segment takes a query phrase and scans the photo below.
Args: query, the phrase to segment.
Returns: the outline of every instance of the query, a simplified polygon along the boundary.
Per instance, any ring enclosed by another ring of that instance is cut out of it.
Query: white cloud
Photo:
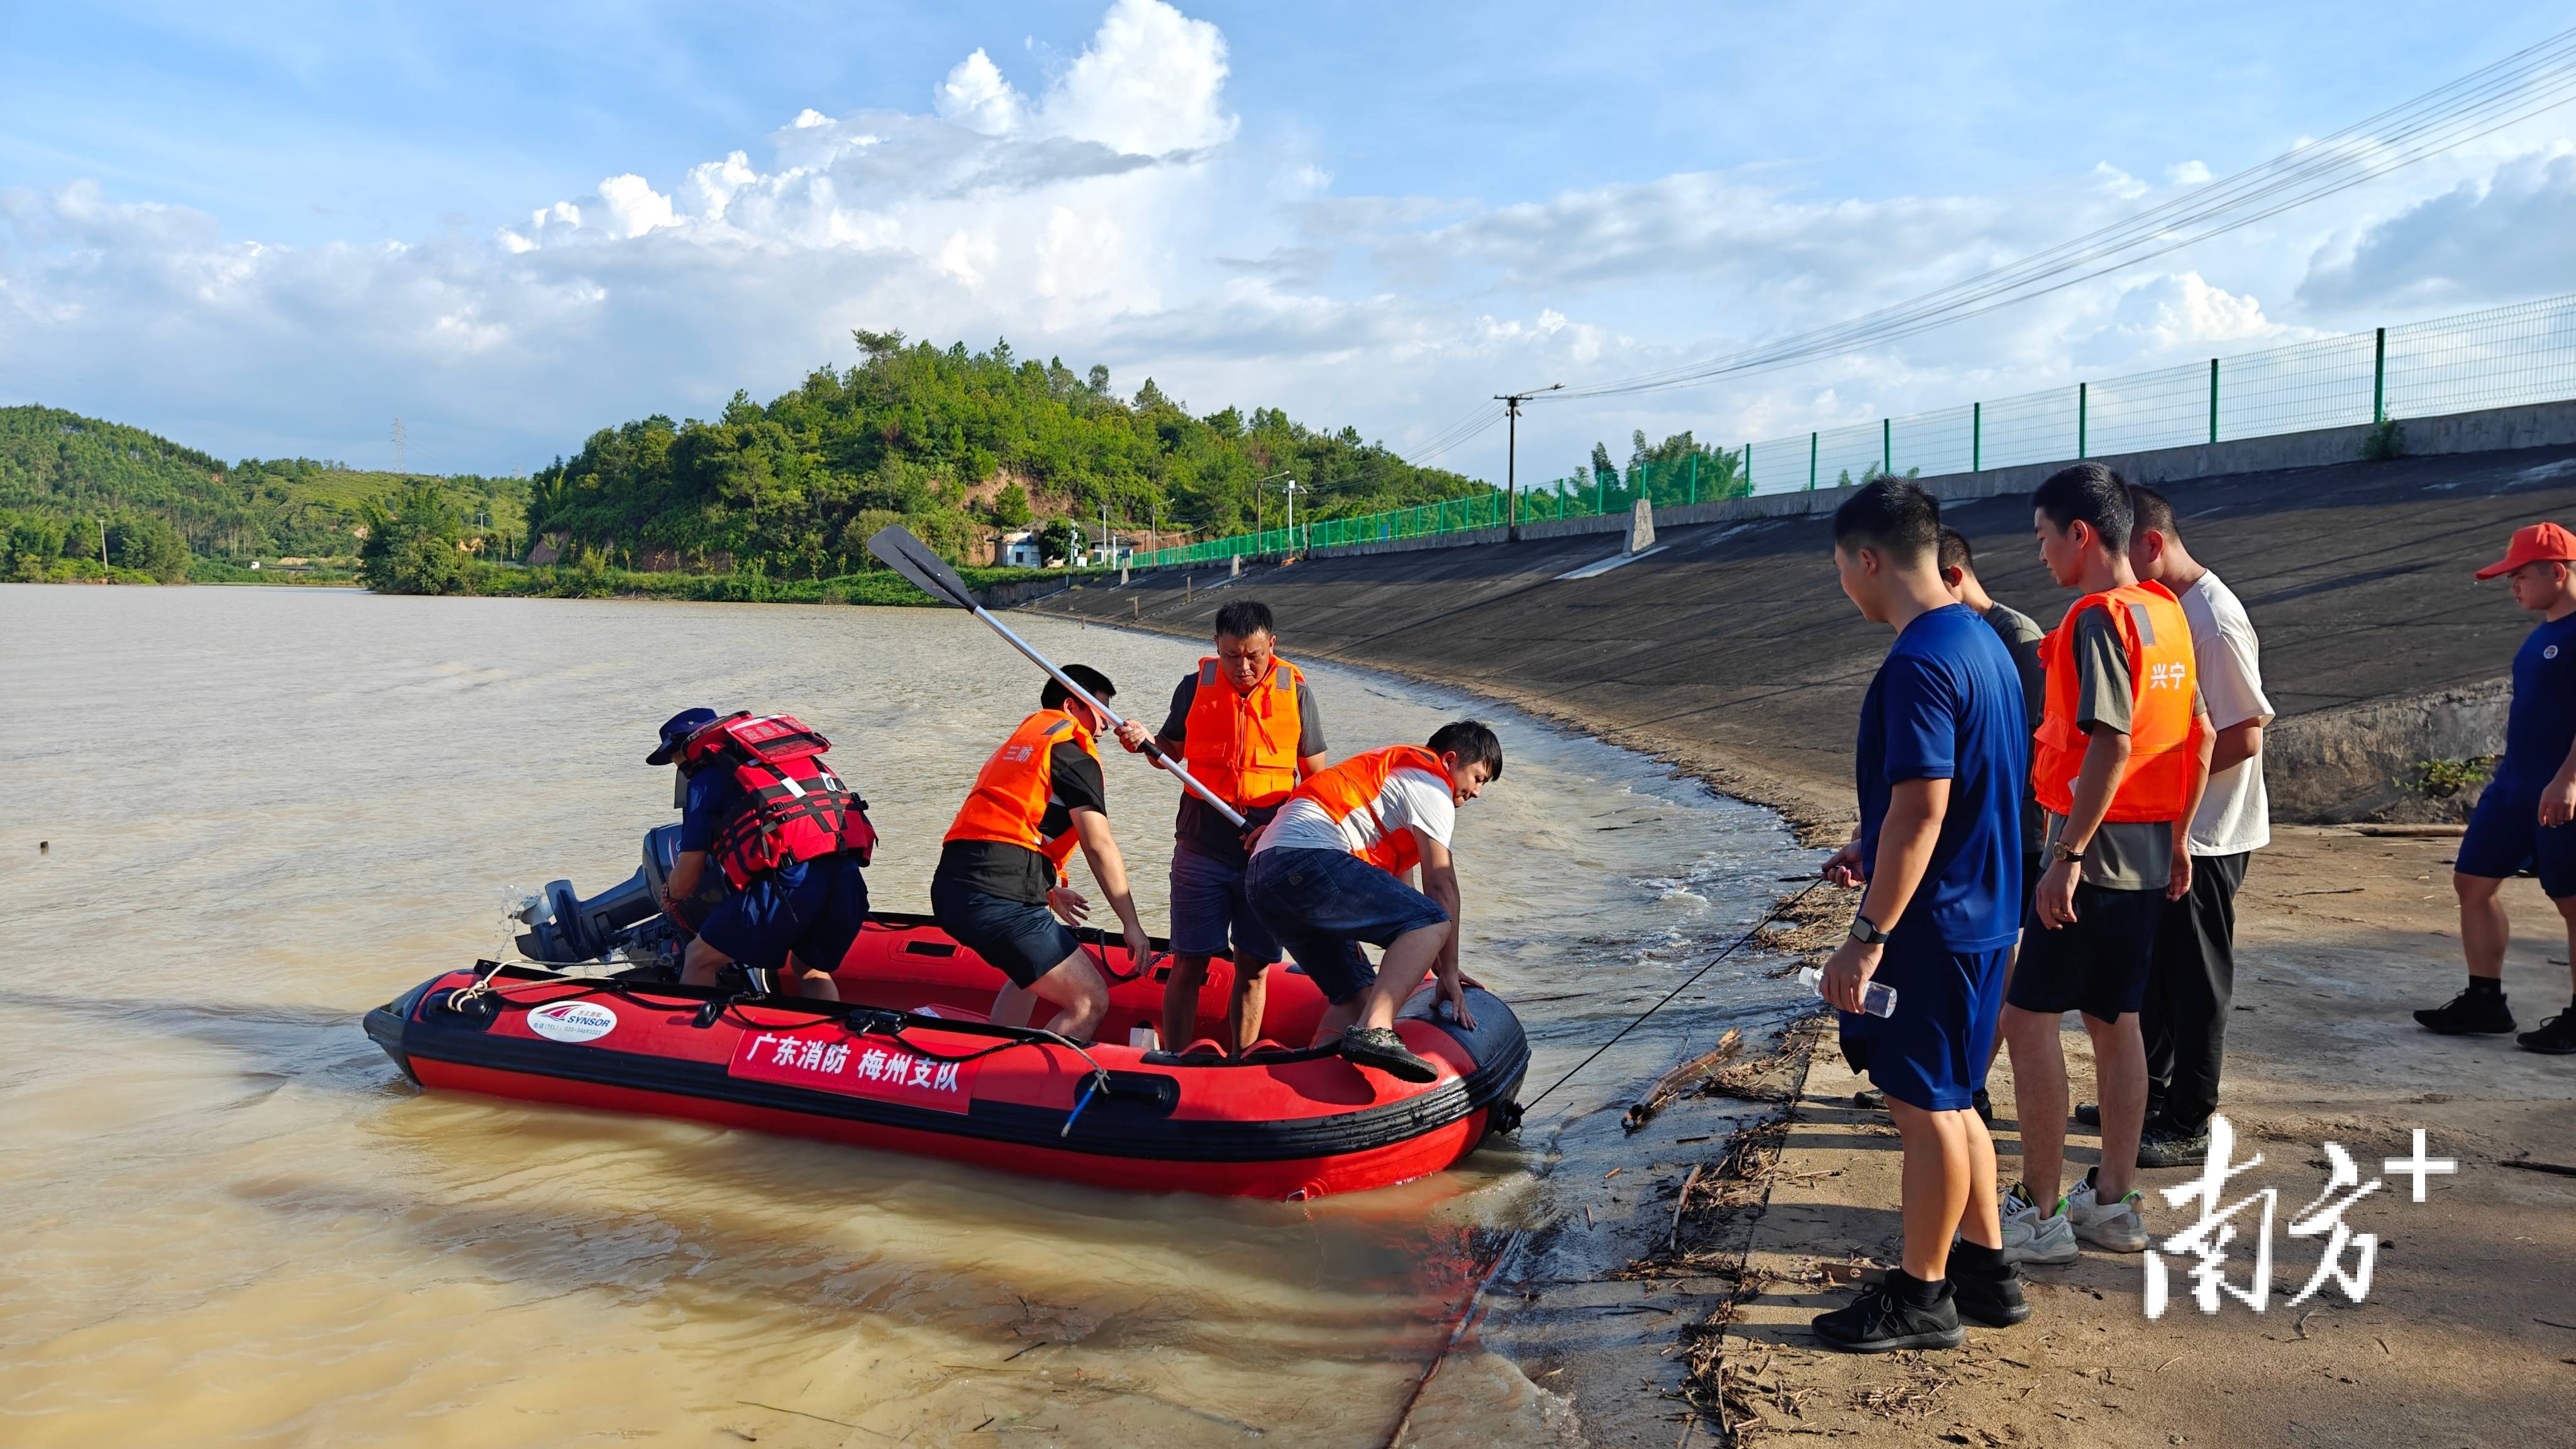
[[[1110,365],[1124,387],[1147,375],[1202,408],[1258,403],[1402,445],[1431,437],[1499,388],[1606,380],[1679,365],[1870,310],[2091,230],[2207,171],[2186,161],[2152,184],[2110,165],[1992,195],[1816,196],[1793,167],[1686,173],[1572,189],[1500,206],[1448,195],[1339,196],[1316,158],[1275,137],[1245,137],[1227,102],[1228,45],[1215,27],[1153,0],[1114,0],[1088,44],[1052,76],[1012,80],[982,47],[924,85],[922,110],[798,113],[767,137],[670,174],[619,173],[582,196],[525,199],[524,222],[392,246],[280,246],[229,238],[201,211],[109,196],[96,183],[0,195],[0,399],[38,398],[146,423],[213,449],[364,457],[384,418],[402,413],[419,451],[445,432],[445,466],[508,470],[572,449],[590,430],[649,412],[712,415],[739,386],[770,397],[820,363],[848,363],[855,325]],[[2532,285],[2566,273],[2576,156],[2521,161],[2320,247],[2335,222],[2284,218],[2246,236],[1874,352],[1692,391],[1533,408],[1521,425],[1526,478],[1637,428],[1733,441],[2020,392],[2307,334],[2276,315],[2310,253],[2320,256],[2299,299],[2312,308],[2404,290]],[[1500,476],[1499,432],[1443,459]]]
[[[2169,183],[2183,187],[2199,186],[2207,183],[2213,179],[2213,174],[2205,162],[2194,159],[2168,166],[2165,173]]]
[[[2303,302],[2344,309],[2363,306],[2458,307],[2576,291],[2576,182],[2576,147],[2562,141],[2545,149],[2508,158],[2485,177],[2470,179],[2319,249],[2298,292]]]

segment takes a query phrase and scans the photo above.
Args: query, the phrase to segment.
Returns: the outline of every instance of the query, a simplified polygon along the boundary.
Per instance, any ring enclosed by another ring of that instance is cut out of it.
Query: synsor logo
[[[616,1027],[618,1020],[614,1012],[606,1006],[590,1001],[555,1002],[535,1009],[528,1014],[529,1028],[539,1035],[555,1041],[574,1043],[592,1041],[605,1036]]]

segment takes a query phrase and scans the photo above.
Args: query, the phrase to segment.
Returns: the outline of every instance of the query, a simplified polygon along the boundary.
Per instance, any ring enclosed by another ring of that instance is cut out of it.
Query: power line
[[[2569,30],[2273,159],[2208,184],[2096,231],[1910,299],[1834,324],[1693,364],[1566,390],[1557,397],[1567,400],[1666,390],[1856,351],[2027,301],[2231,231],[2390,173],[2576,99],[2576,30]]]

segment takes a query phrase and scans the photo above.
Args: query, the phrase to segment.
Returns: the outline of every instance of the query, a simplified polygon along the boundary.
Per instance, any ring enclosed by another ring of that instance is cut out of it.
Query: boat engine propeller
[[[626,881],[592,897],[580,897],[569,879],[552,881],[518,915],[531,928],[516,938],[518,950],[531,961],[562,965],[611,960],[662,967],[674,975],[688,937],[661,911],[660,898],[677,856],[679,825],[666,823],[645,833],[641,865]],[[710,901],[721,898],[722,876],[709,872],[715,889],[703,893]]]

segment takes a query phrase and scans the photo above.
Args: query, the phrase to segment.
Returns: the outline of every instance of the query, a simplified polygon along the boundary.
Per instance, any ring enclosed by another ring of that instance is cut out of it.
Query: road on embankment
[[[1093,582],[1040,599],[1033,609],[1205,638],[1215,609],[1231,597],[1260,597],[1278,614],[1282,653],[1373,666],[1484,693],[1671,760],[1726,790],[1818,827],[1851,817],[1851,742],[1861,697],[1890,636],[1859,618],[1835,582],[1826,514],[1696,525],[1659,531],[1660,550],[1587,580],[1558,577],[1620,552],[1620,534],[1304,559],[1286,567],[1258,564],[1230,582],[1223,566],[1140,574],[1123,588]],[[2266,685],[2287,734],[2303,719],[2488,684],[2504,675],[2528,624],[2498,584],[2475,584],[2471,573],[2501,555],[2511,529],[2538,518],[2576,519],[2576,449],[2561,447],[2237,475],[2166,484],[2186,541],[2243,599],[2261,637]],[[1943,520],[1970,536],[1989,592],[2052,627],[2070,599],[2041,570],[2024,497],[1945,504]],[[2382,760],[2323,789],[2274,788],[2291,816],[2354,818],[2390,804]]]

